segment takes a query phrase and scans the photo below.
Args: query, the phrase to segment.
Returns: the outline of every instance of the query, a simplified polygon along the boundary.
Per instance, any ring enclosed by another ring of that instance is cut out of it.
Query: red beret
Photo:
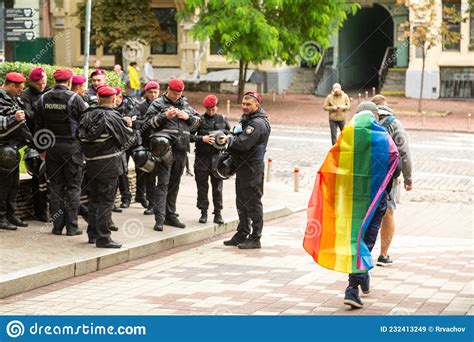
[[[81,75],[74,75],[72,79],[72,84],[77,85],[81,85],[85,83],[86,81],[86,80],[85,76]]]
[[[31,70],[29,74],[29,80],[33,82],[37,82],[41,80],[42,78],[46,76],[45,70],[41,67],[36,67]]]
[[[106,75],[106,71],[103,69],[94,69],[96,70],[92,71],[91,76],[91,78],[98,75]]]
[[[114,87],[114,88],[117,93],[117,95],[122,93],[122,89],[119,87]]]
[[[5,79],[10,82],[17,83],[22,83],[26,81],[26,78],[20,73],[14,72],[10,72],[6,74],[6,78]]]
[[[53,77],[57,80],[55,81],[64,81],[72,78],[73,77],[73,73],[72,70],[63,68],[64,69],[58,69],[53,73]]]
[[[102,86],[97,89],[97,93],[99,97],[106,97],[110,96],[115,95],[117,94],[117,90],[114,88],[107,86]]]
[[[205,108],[212,108],[216,106],[218,102],[218,98],[214,95],[209,95],[205,97],[202,103]]]
[[[260,104],[261,99],[261,95],[258,92],[254,91],[249,91],[245,93],[244,96],[249,96],[255,98]]]
[[[184,85],[183,81],[182,81],[178,79],[173,79],[169,81],[168,85],[169,89],[174,91],[181,92],[184,90]]]
[[[158,83],[154,81],[149,81],[145,86],[145,91],[152,89],[159,89],[160,87]]]

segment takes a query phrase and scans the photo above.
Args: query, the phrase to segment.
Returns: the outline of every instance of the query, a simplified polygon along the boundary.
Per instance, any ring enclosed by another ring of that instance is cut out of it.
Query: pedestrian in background
[[[340,83],[335,83],[332,88],[332,92],[326,98],[324,104],[324,110],[329,112],[329,121],[331,136],[331,141],[334,146],[337,140],[337,127],[341,132],[344,127],[346,119],[346,111],[350,109],[350,100],[347,94],[343,92]]]
[[[131,91],[131,96],[136,98],[139,102],[141,98],[140,89],[140,72],[136,62],[131,62],[127,69],[128,72],[129,84]]]

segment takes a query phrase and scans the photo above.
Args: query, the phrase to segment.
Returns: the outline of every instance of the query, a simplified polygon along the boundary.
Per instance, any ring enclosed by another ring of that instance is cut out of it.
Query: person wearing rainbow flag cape
[[[359,285],[364,294],[370,293],[370,279],[368,271],[373,267],[371,251],[375,244],[382,219],[387,207],[387,195],[393,176],[401,172],[397,169],[399,158],[398,151],[392,139],[385,129],[377,123],[378,113],[375,103],[365,101],[360,104],[356,114],[342,132],[336,143],[329,152],[317,175],[313,192],[308,207],[308,218],[303,247],[321,267],[349,274],[349,284],[345,291],[344,303],[354,308],[364,307],[359,295]]]

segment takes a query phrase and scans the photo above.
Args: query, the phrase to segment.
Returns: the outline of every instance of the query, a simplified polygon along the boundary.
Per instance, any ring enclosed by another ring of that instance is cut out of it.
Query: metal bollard
[[[230,100],[227,100],[227,115],[230,115]]]
[[[401,183],[400,179],[397,179],[397,196],[396,203],[399,204],[401,203]]]
[[[283,99],[285,99],[287,94],[287,90],[285,89],[283,89]]]
[[[467,114],[468,120],[468,130],[471,130],[471,113],[469,113]]]
[[[276,92],[274,89],[272,92],[272,102],[275,103],[276,101]]]
[[[267,182],[270,182],[271,180],[271,179],[272,173],[271,175],[272,169],[272,158],[269,157],[267,163]]]
[[[374,87],[372,87],[372,96],[373,98],[376,94],[376,88]]]
[[[299,166],[295,166],[294,169],[293,174],[294,172],[294,192],[299,192],[300,175],[299,172]]]
[[[423,110],[422,115],[422,128],[425,128],[426,116],[426,114]]]
[[[368,98],[368,91],[365,91],[365,99],[367,102]]]

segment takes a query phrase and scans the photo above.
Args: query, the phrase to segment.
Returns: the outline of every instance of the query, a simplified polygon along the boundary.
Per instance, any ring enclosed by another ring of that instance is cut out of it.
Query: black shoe
[[[163,224],[161,223],[155,223],[153,230],[158,231],[163,231]]]
[[[382,255],[381,254],[378,258],[377,262],[377,266],[381,266],[383,267],[390,266],[394,263],[393,262],[388,255],[385,257]]]
[[[18,227],[28,227],[28,223],[22,220],[16,216],[11,216],[8,221],[12,224]]]
[[[238,245],[238,248],[241,249],[257,249],[261,248],[260,237],[255,237],[249,236],[246,240]]]
[[[66,235],[69,236],[71,236],[82,235],[83,233],[84,232],[80,229],[78,228],[74,230],[67,231]]]
[[[101,248],[121,248],[122,246],[123,245],[112,240],[111,240],[107,242],[96,242],[96,247]]]
[[[217,224],[224,224],[224,221],[220,212],[215,212],[214,214],[214,218],[213,222]]]
[[[185,224],[181,223],[178,219],[177,217],[170,217],[165,219],[164,224],[167,225],[179,228],[184,228],[186,227]]]
[[[51,233],[55,235],[62,235],[62,230],[52,229]]]
[[[345,291],[344,302],[344,304],[349,305],[354,309],[355,308],[362,308],[364,305],[360,298],[358,288],[347,287]]]
[[[360,284],[360,288],[361,288],[363,294],[369,294],[370,292],[370,276],[368,273],[367,276],[368,276],[366,281]]]
[[[207,222],[208,215],[207,214],[207,210],[201,210],[201,217],[199,219],[199,223],[203,223],[202,224]]]
[[[42,214],[38,215],[34,215],[33,218],[33,219],[37,221],[46,223],[50,220],[46,214]]]
[[[112,222],[113,223],[110,223],[109,227],[108,227],[110,231],[118,231],[119,228]]]
[[[231,239],[227,240],[226,240],[222,243],[227,246],[237,246],[245,241],[246,241],[246,237],[241,235],[237,233]]]
[[[122,213],[123,211],[123,210],[115,206],[114,206],[112,211],[116,213]]]
[[[154,214],[154,210],[150,208],[149,208],[144,211],[144,215],[152,215]]]
[[[10,223],[7,219],[3,217],[4,218],[0,218],[0,229],[9,230],[17,230],[17,226]]]
[[[130,207],[130,203],[129,201],[125,201],[121,203],[120,208],[126,209]]]
[[[149,207],[149,201],[145,198],[135,198],[135,200],[136,202],[141,204],[144,209],[145,207],[145,209]]]
[[[95,244],[97,240],[97,238],[95,238],[89,237],[88,242],[90,244]]]

